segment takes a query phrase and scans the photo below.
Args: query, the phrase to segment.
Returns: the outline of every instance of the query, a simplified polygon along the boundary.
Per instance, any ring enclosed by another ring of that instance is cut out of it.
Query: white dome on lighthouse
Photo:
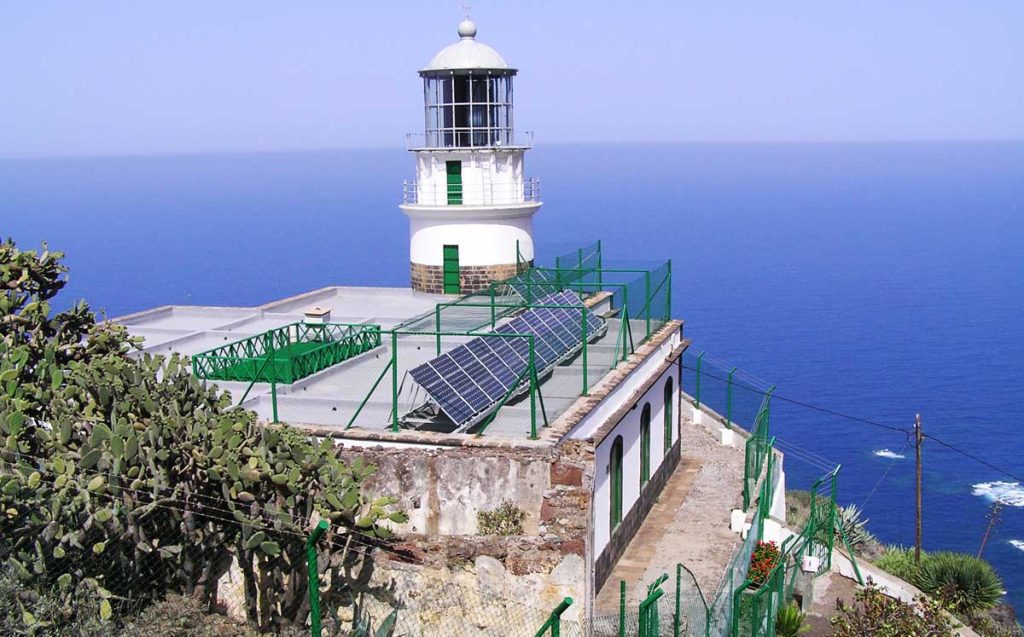
[[[487,70],[502,70],[511,69],[499,53],[492,48],[475,40],[477,29],[475,23],[466,18],[458,26],[459,41],[446,47],[436,54],[423,71],[466,70],[474,69]]]

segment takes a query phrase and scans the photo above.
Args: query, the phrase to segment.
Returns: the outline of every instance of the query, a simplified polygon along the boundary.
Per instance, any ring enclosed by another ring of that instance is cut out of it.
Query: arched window
[[[623,454],[623,438],[619,435],[614,441],[611,448],[610,469],[610,531],[615,529],[622,522],[622,476]]]
[[[667,458],[673,443],[673,430],[674,382],[672,377],[669,377],[664,388],[664,454]]]
[[[650,432],[651,418],[651,410],[650,403],[645,403],[641,415],[640,431],[641,441],[640,484],[642,488],[650,479],[650,456],[651,436]]]

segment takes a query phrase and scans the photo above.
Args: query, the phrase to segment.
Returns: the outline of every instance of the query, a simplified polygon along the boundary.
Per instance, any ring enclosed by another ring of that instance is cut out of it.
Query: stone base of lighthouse
[[[465,294],[487,289],[491,282],[510,278],[517,274],[517,264],[513,263],[482,266],[463,266],[459,268],[460,288],[460,293]],[[444,275],[443,266],[414,263],[410,263],[411,281],[412,290],[440,295],[444,291]]]

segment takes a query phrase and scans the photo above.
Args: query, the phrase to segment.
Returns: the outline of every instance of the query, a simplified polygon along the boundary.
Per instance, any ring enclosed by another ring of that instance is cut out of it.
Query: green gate
[[[444,245],[443,250],[443,292],[446,294],[459,294],[461,289],[460,281],[459,249],[458,245]]]

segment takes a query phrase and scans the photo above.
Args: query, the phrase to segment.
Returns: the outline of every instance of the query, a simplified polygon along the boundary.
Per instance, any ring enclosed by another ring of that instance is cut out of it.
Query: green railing
[[[745,444],[744,478],[743,487],[743,509],[749,508],[754,493],[766,467],[771,454],[770,427],[770,404],[773,388],[765,394],[762,404],[755,419],[754,425]]]
[[[191,358],[193,374],[199,378],[230,381],[280,383],[289,384],[382,345],[380,325],[366,324],[342,324],[338,323],[316,324],[297,322],[196,354]]]
[[[668,574],[663,574],[648,586],[647,595],[639,604],[638,623],[639,637],[657,637],[661,636],[660,619],[658,611],[658,601],[665,594],[661,587],[668,578]]]
[[[587,246],[583,246],[563,255],[556,256],[554,260],[554,269],[557,275],[556,282],[560,285],[567,285],[580,282],[590,283],[600,285],[602,281],[602,267],[603,263],[601,241],[599,240]]]
[[[553,637],[560,637],[561,633],[561,616],[572,604],[574,600],[570,597],[566,597],[553,610],[548,618],[533,637],[543,637],[546,633]]]

